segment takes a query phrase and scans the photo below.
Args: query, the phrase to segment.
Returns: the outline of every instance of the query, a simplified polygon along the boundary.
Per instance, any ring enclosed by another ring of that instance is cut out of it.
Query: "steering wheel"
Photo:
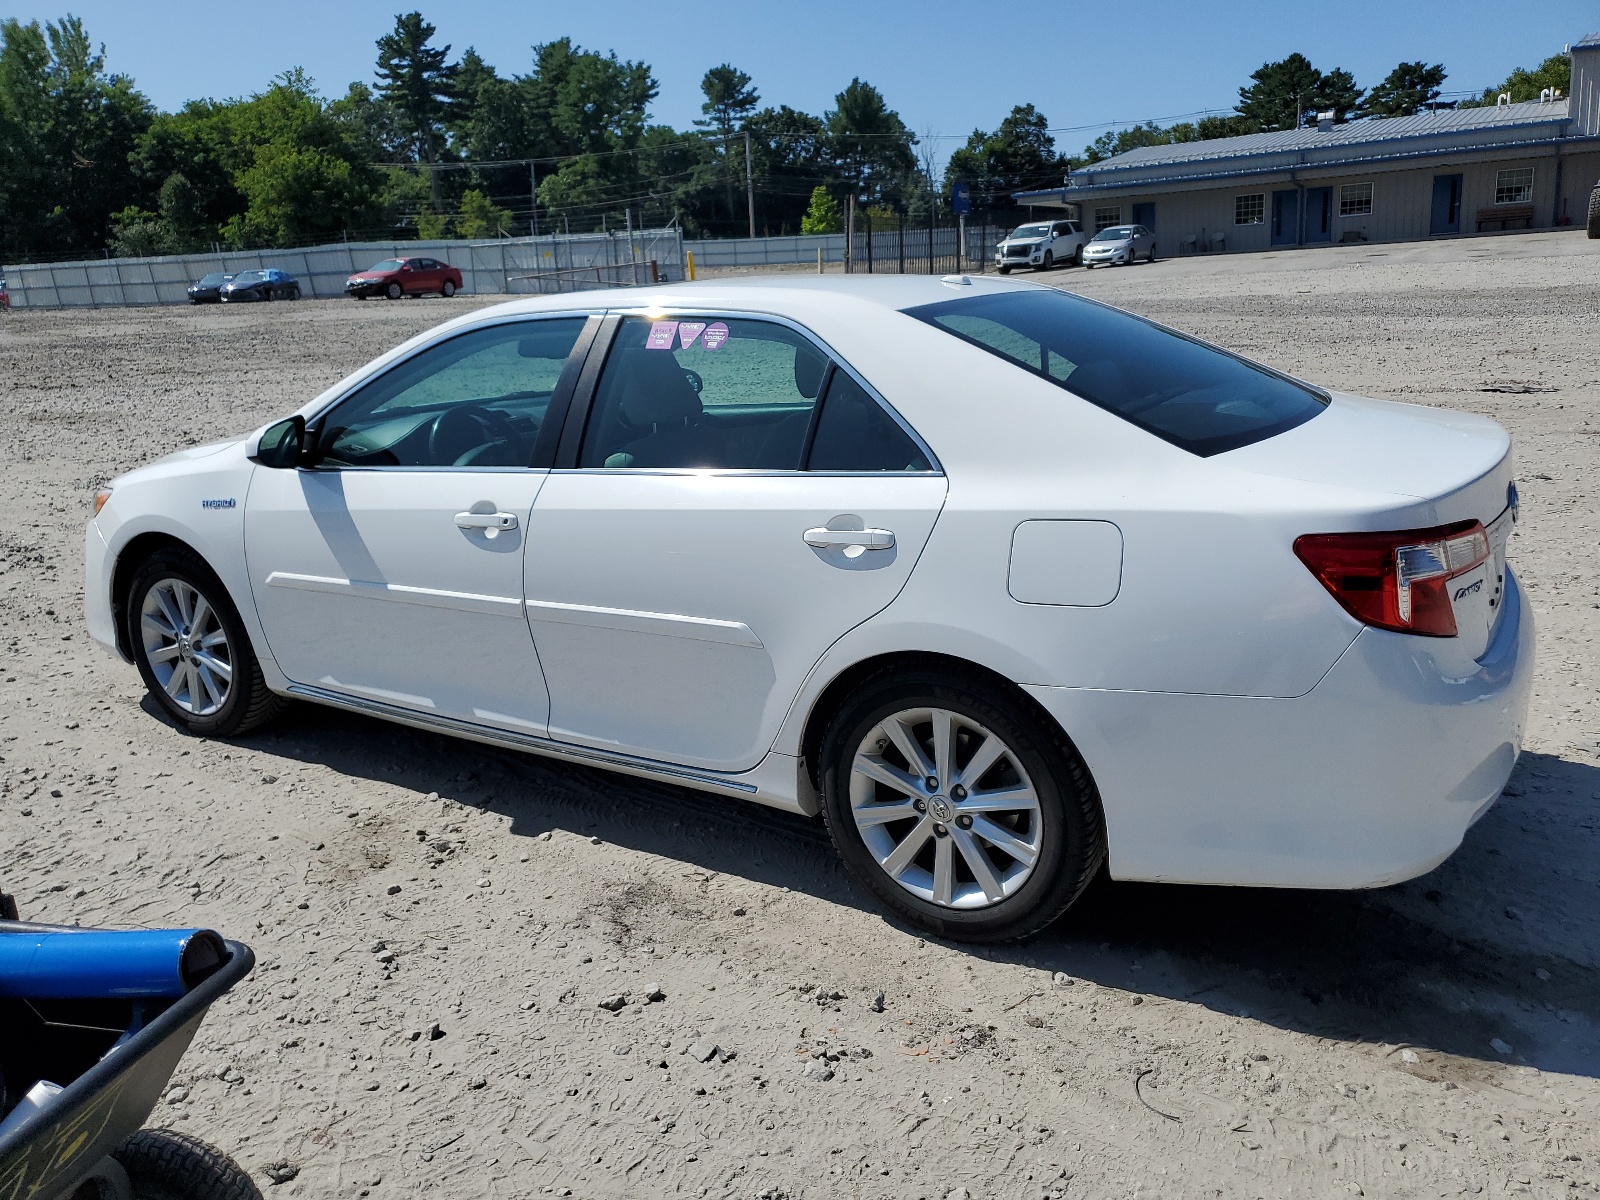
[[[435,418],[429,429],[427,444],[430,461],[436,465],[454,465],[463,455],[486,444],[501,441],[514,448],[519,446],[521,439],[515,427],[504,414],[477,404],[462,404],[446,409]]]

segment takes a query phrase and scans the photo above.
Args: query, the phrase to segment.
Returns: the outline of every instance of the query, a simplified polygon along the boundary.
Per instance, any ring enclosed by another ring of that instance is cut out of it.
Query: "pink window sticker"
[[[678,323],[678,335],[681,348],[689,348],[695,341],[706,327],[706,322],[692,322],[687,321]]]
[[[722,320],[710,324],[705,330],[702,344],[706,350],[717,350],[727,341],[729,335],[728,327]]]
[[[671,349],[678,326],[678,321],[657,321],[652,323],[645,344],[645,348],[650,350]]]

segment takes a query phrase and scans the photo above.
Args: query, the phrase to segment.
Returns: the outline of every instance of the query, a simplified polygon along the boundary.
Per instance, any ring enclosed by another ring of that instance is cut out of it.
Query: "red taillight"
[[[1437,637],[1453,637],[1458,633],[1447,581],[1480,566],[1490,555],[1488,535],[1480,522],[1470,521],[1429,529],[1391,532],[1303,535],[1294,542],[1294,551],[1339,603],[1359,621],[1384,629]]]

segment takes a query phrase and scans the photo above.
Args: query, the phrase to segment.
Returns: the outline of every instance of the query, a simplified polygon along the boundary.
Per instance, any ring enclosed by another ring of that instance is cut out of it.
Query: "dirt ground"
[[[0,881],[33,920],[115,925],[208,924],[254,945],[261,965],[210,1014],[153,1121],[205,1136],[238,1157],[271,1196],[962,1197],[1570,1196],[1600,1193],[1600,740],[1595,639],[1600,627],[1600,244],[1565,233],[1184,261],[1036,277],[1135,309],[1330,387],[1492,414],[1514,432],[1524,519],[1511,551],[1539,623],[1539,670],[1526,753],[1502,799],[1445,866],[1407,885],[1355,895],[1107,884],[1029,945],[985,952],[925,940],[885,920],[843,876],[819,827],[778,813],[300,706],[275,728],[231,744],[180,735],[143,696],[137,673],[91,644],[81,621],[81,536],[94,486],[161,453],[249,428],[295,406],[371,356],[478,300],[9,314],[0,330]]]

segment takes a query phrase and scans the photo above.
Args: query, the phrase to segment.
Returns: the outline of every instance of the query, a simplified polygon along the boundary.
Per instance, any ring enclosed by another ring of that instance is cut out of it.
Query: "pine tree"
[[[1442,64],[1428,65],[1422,61],[1400,63],[1377,85],[1368,92],[1362,109],[1363,115],[1375,117],[1396,117],[1413,115],[1437,100],[1447,73]]]
[[[377,77],[379,94],[399,112],[416,140],[417,157],[431,166],[439,162],[441,126],[453,96],[456,69],[448,63],[449,45],[437,49],[429,44],[437,30],[416,11],[397,16],[394,30],[378,39]],[[444,211],[438,170],[430,170],[432,201],[435,213]]]
[[[844,227],[843,215],[839,204],[823,186],[813,188],[809,206],[801,221],[801,234],[828,234],[842,232]]]

